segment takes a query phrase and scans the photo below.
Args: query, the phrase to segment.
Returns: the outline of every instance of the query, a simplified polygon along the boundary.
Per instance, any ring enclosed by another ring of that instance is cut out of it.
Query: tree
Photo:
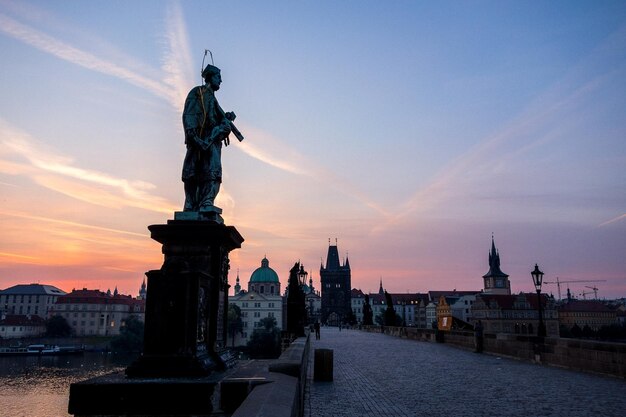
[[[373,325],[373,313],[369,300],[369,295],[365,294],[365,302],[363,308],[363,325]]]
[[[397,315],[393,306],[393,302],[390,294],[386,291],[384,292],[387,304],[386,309],[384,313],[384,326],[396,326],[398,321],[397,320]],[[400,321],[401,323],[401,318]]]
[[[72,329],[71,327],[65,318],[59,315],[55,315],[46,321],[46,335],[50,337],[69,337],[72,333]]]
[[[125,321],[123,326],[120,329],[120,335],[115,337],[111,342],[112,349],[117,352],[141,352],[143,349],[144,323],[135,316],[129,316]]]
[[[251,339],[247,345],[249,352],[251,358],[260,359],[267,359],[276,358],[281,354],[280,332],[277,326],[275,318],[271,317],[260,319],[260,326],[252,332]]]
[[[592,329],[586,323],[582,330],[582,336],[585,338],[590,338],[595,336],[595,331]]]
[[[235,338],[238,333],[241,334],[243,333],[243,322],[241,316],[241,309],[237,305],[233,304],[229,304],[227,316],[228,324],[228,333],[232,338],[232,347],[234,347],[235,342]]]

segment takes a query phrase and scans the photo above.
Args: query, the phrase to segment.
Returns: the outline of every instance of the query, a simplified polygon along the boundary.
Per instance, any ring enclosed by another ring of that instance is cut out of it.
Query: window
[[[274,317],[274,313],[272,312],[268,312],[268,316],[266,317]]]
[[[260,293],[263,294],[264,292],[264,285],[261,285],[260,288]]]
[[[260,312],[254,312],[254,317],[256,318],[260,317]]]
[[[259,302],[255,302],[254,305],[255,308],[259,308],[261,307],[261,303]]]

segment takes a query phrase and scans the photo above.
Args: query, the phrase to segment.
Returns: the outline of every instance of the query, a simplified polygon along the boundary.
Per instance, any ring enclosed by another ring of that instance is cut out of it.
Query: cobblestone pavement
[[[312,339],[310,368],[304,407],[306,417],[385,416],[567,416],[626,416],[626,380],[604,377],[471,352],[447,345],[409,340],[378,334],[326,327],[321,329],[321,340]],[[313,382],[313,353],[316,348],[334,349],[334,382]]]

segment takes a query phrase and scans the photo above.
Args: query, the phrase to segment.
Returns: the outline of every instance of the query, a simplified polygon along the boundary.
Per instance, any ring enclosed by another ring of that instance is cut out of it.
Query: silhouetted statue
[[[187,149],[182,172],[182,179],[184,183],[185,195],[184,211],[194,211],[198,212],[214,210],[214,201],[219,191],[222,180],[221,150],[223,141],[226,147],[229,143],[229,133],[234,133],[240,141],[244,138],[232,123],[236,116],[233,112],[224,112],[220,106],[215,96],[215,91],[219,90],[221,82],[220,68],[208,64],[201,74],[206,84],[194,87],[189,93],[186,99],[182,118]]]
[[[306,321],[306,312],[305,297],[298,278],[298,274],[304,272],[303,266],[301,266],[299,262],[296,262],[290,272],[288,284],[287,309],[287,331],[297,337],[304,336],[304,328]]]
[[[369,299],[369,295],[365,294],[365,302],[363,308],[363,325],[373,325],[373,312],[370,303]]]

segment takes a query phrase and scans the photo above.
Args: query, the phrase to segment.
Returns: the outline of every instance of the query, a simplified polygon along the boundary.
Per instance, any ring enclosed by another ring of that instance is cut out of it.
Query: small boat
[[[40,344],[32,344],[25,347],[6,347],[0,348],[0,356],[41,356],[64,355],[84,354],[84,347],[80,346],[64,346]]]

